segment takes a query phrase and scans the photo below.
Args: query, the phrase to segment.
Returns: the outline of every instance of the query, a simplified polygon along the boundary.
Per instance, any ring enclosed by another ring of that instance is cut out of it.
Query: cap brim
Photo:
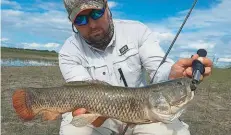
[[[72,11],[69,17],[71,22],[74,22],[75,19],[78,14],[83,11],[87,9],[102,9],[104,5],[103,1],[101,4],[101,2],[97,2],[97,4],[95,1],[91,3],[89,1],[86,3],[84,3],[79,6],[75,7]]]

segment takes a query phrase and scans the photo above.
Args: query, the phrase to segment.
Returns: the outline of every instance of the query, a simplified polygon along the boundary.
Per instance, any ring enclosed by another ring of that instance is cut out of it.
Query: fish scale
[[[85,108],[89,112],[93,114],[97,114],[103,116],[113,118],[129,123],[144,123],[148,121],[150,122],[158,120],[163,121],[167,119],[170,119],[180,110],[192,99],[191,92],[189,88],[191,80],[186,78],[177,79],[169,81],[138,88],[129,87],[125,87],[106,85],[103,83],[79,82],[72,82],[67,84],[60,87],[44,88],[26,88],[22,89],[14,94],[13,99],[14,103],[13,104],[15,108],[17,113],[23,117],[33,118],[33,115],[46,111],[55,112],[60,114],[73,111],[79,108]],[[19,100],[25,102],[27,111],[21,112],[16,108],[23,107],[23,103],[20,104]],[[20,98],[20,91],[22,97],[25,96],[26,100]],[[176,110],[168,110],[173,108]],[[163,100],[159,99],[163,98]]]
[[[113,114],[115,118],[120,118],[125,121],[132,121],[139,118],[137,117],[144,117],[143,104],[136,101],[136,97],[138,96],[135,91],[128,90],[127,88],[117,89],[105,93],[102,91],[107,91],[111,88],[108,86],[101,87],[103,85],[93,85],[95,90],[98,86],[101,91],[94,90],[90,90],[92,86],[81,87],[77,89],[72,87],[66,87],[54,88],[48,92],[46,89],[40,88],[35,89],[31,88],[27,90],[32,97],[33,107],[35,110],[39,110],[39,108],[46,108],[47,111],[51,108],[56,108],[58,107],[67,109],[68,108],[79,108],[83,107],[92,112],[96,112],[102,115],[107,116],[113,116]],[[121,100],[119,97],[126,97]],[[103,108],[109,108],[106,110]],[[64,113],[63,111],[59,113]],[[74,110],[69,110],[72,111]]]

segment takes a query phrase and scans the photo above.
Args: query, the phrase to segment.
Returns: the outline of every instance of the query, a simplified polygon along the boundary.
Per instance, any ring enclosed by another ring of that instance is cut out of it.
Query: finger
[[[188,75],[185,70],[183,73],[184,78],[185,77],[192,78],[192,75]]]
[[[185,72],[185,76],[189,78],[192,78],[192,69],[191,72],[189,68],[186,73],[186,70]],[[200,80],[204,80],[202,79],[204,78],[202,74],[200,77]]]
[[[198,54],[194,54],[191,58],[194,60],[199,58],[199,55]]]
[[[193,54],[191,58],[183,58],[179,60],[178,61],[177,63],[179,66],[188,67],[192,65],[193,60],[195,60],[200,57],[199,56],[198,54],[194,54],[194,56]]]
[[[212,71],[211,67],[205,67],[205,71],[203,75],[202,74],[200,80],[203,80],[204,77],[211,75],[211,71]],[[186,69],[184,73],[184,76],[191,78],[192,78],[192,68],[190,67]]]
[[[187,67],[191,66],[194,59],[190,58],[183,58],[179,60],[178,60],[177,64],[182,67]]]
[[[176,64],[174,64],[171,69],[171,71],[169,75],[169,79],[173,79],[182,77],[183,75],[184,77],[183,73],[185,69],[185,68],[180,66]]]
[[[188,67],[185,71],[186,72],[182,75],[186,76],[190,76],[191,78],[192,74],[192,67]],[[205,67],[205,71],[203,75],[206,76],[210,75],[212,70],[211,67]]]
[[[101,117],[99,117],[93,122],[92,123],[93,126],[96,127],[100,127],[104,122],[107,118],[105,117],[99,116]]]
[[[205,73],[202,75],[207,76],[211,75],[212,69],[211,67],[205,67]]]
[[[73,116],[75,116],[86,113],[88,111],[84,108],[80,108],[78,109],[73,112],[72,113]]]
[[[188,67],[185,71],[186,76],[191,77],[192,77],[192,67]]]
[[[209,58],[203,57],[199,57],[198,60],[206,67],[212,67],[213,63],[212,62]]]

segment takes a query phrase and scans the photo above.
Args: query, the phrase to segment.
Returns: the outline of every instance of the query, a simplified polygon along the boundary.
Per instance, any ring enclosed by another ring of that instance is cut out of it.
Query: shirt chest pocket
[[[103,81],[108,82],[108,74],[109,76],[108,67],[105,65],[101,65],[103,66],[90,66],[86,67],[88,71],[88,72],[91,76],[93,80],[99,80]]]
[[[115,60],[114,61],[114,65],[113,63],[114,70],[117,70],[117,78],[121,83],[121,80],[122,82],[120,72],[119,74],[118,69],[121,69],[128,84],[132,85],[135,84],[138,79],[140,79],[141,71],[141,62],[139,56],[138,50],[136,48],[132,48],[128,50],[127,51],[127,52],[122,55],[118,56],[119,57]]]

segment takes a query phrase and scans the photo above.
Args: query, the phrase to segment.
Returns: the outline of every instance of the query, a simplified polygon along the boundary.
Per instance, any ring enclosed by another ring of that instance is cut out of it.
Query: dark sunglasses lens
[[[80,25],[78,26],[83,25],[87,24],[87,17],[85,16],[77,16],[75,20],[75,24]]]
[[[104,13],[104,9],[99,9],[101,10],[93,10],[91,15],[92,19],[94,19],[95,20],[100,18]]]

